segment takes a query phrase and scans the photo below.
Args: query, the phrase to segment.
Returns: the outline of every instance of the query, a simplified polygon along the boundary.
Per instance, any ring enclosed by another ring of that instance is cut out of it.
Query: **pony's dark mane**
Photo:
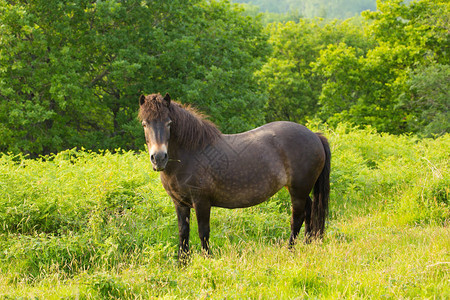
[[[177,141],[181,147],[191,150],[202,149],[217,139],[221,133],[214,123],[205,118],[207,117],[189,105],[182,105],[172,100],[169,109],[169,117],[172,121],[171,134],[175,135]]]
[[[219,137],[221,133],[214,123],[208,120],[205,115],[189,105],[183,105],[175,101],[165,102],[164,98],[159,94],[154,94],[145,96],[145,101],[142,101],[139,112],[138,117],[141,121],[146,120],[162,120],[170,118],[172,122],[171,129],[171,134],[176,140],[179,146],[191,150],[202,149]]]

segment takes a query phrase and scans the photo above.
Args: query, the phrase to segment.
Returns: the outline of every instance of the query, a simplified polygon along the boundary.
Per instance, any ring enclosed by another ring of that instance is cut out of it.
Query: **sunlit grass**
[[[397,231],[380,228],[360,233],[347,240],[340,238],[326,239],[323,243],[307,245],[301,244],[297,245],[294,250],[288,250],[285,245],[275,244],[266,244],[256,240],[226,245],[213,251],[212,257],[206,258],[199,252],[195,252],[188,267],[180,267],[165,254],[169,249],[157,248],[135,263],[109,268],[98,267],[90,272],[82,272],[73,278],[64,280],[53,274],[34,285],[20,283],[10,286],[17,295],[42,298],[61,297],[65,295],[77,295],[93,299],[100,295],[132,298],[138,295],[143,297],[194,298],[270,298],[276,297],[287,298],[307,298],[311,296],[322,298],[352,297],[359,298],[391,298],[406,297],[431,298],[435,297],[444,299],[450,296],[448,285],[450,278],[448,261],[450,260],[448,241],[450,229],[441,227],[416,228],[412,227]]]
[[[190,299],[194,298],[233,299],[314,298],[325,299],[348,298],[444,298],[450,298],[450,234],[448,224],[450,217],[448,197],[450,135],[434,140],[419,140],[413,137],[380,135],[370,130],[357,130],[342,126],[333,131],[325,130],[332,146],[331,210],[325,239],[319,243],[305,244],[300,241],[292,251],[288,249],[290,209],[288,192],[283,189],[269,201],[254,207],[239,210],[213,209],[211,219],[211,240],[212,256],[207,258],[201,254],[194,213],[192,214],[191,239],[192,258],[188,265],[183,267],[176,261],[177,227],[173,205],[160,184],[157,173],[151,171],[147,155],[120,151],[114,154],[109,152],[95,153],[73,150],[37,160],[7,155],[0,156],[0,297],[56,299],[141,298]]]

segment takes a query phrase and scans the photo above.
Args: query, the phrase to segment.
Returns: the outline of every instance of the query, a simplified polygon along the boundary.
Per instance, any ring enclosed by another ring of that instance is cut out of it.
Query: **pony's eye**
[[[142,125],[145,129],[147,125],[146,124],[146,123],[142,123]]]

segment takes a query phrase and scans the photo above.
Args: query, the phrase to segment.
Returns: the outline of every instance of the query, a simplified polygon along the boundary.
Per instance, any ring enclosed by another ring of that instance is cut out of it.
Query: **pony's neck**
[[[215,124],[205,118],[202,114],[198,112],[190,106],[183,106],[176,102],[171,105],[171,110],[170,117],[172,121],[172,127],[171,134],[176,141],[176,144],[181,148],[189,150],[200,150],[212,143],[221,135],[220,130],[215,125]]]

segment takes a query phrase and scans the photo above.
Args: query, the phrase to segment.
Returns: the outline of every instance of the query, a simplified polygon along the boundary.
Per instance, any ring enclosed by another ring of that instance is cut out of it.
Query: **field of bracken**
[[[176,217],[173,205],[160,183],[158,173],[151,170],[148,154],[122,151],[94,153],[75,149],[36,159],[14,155],[0,154],[0,299],[97,299],[101,298],[134,299],[162,298],[167,299],[243,299],[281,299],[391,298],[450,299],[450,209],[448,196],[450,183],[450,134],[434,139],[419,139],[413,136],[399,136],[377,133],[371,129],[357,129],[342,125],[334,129],[321,129],[330,140],[332,151],[330,211],[325,239],[308,245],[300,242],[291,250],[286,246],[289,235],[290,207],[289,195],[284,189],[262,205],[240,210],[213,209],[211,217],[211,258],[201,254],[194,212],[191,229],[192,259],[187,266],[179,266],[176,257],[178,240]]]

